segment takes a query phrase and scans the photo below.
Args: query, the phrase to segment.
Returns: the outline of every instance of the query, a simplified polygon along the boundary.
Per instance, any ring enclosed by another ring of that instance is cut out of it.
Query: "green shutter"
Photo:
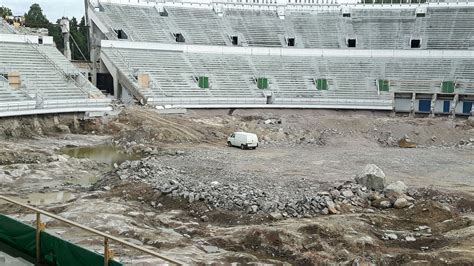
[[[209,88],[209,82],[208,77],[204,76],[200,76],[198,79],[198,86],[201,88]]]
[[[390,89],[389,81],[387,80],[378,80],[378,83],[379,91],[383,91],[388,92]]]
[[[268,79],[266,78],[257,78],[257,87],[260,89],[267,89],[268,87]]]
[[[442,84],[442,92],[445,93],[453,93],[454,91],[454,82],[452,81],[444,81]]]
[[[318,90],[328,90],[328,86],[327,79],[317,79],[316,83],[317,89]]]

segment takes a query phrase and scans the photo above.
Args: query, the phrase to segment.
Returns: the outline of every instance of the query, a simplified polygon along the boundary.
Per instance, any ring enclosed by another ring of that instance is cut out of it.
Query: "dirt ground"
[[[42,118],[39,125],[25,119],[14,122],[10,119],[0,120],[0,167],[1,193],[54,212],[69,219],[118,236],[188,264],[221,263],[260,263],[306,265],[340,263],[347,264],[429,265],[458,264],[468,265],[474,261],[474,229],[473,225],[474,191],[474,128],[466,118],[428,117],[411,118],[392,115],[388,113],[314,110],[188,110],[187,114],[175,115],[158,114],[156,110],[142,107],[124,109],[118,117],[77,122],[60,118],[58,124]],[[182,179],[207,184],[218,182],[229,186],[258,188],[265,194],[288,200],[325,191],[352,179],[368,164],[376,164],[385,172],[388,183],[400,180],[406,183],[416,200],[410,208],[381,210],[370,206],[340,209],[339,214],[288,218],[276,217],[263,212],[250,213],[211,207],[203,201],[192,202],[179,197],[171,197],[160,192],[153,185],[159,181],[124,177],[119,164],[125,160],[136,160],[140,163],[154,161],[153,168],[141,176],[157,176],[162,180]],[[47,219],[47,228],[65,238],[98,251],[101,247],[101,240]],[[257,150],[242,150],[226,146],[226,137],[237,129],[257,133],[261,142]],[[119,246],[113,246],[117,258],[131,265],[154,265],[162,262]],[[4,203],[0,209],[26,222],[33,222],[34,216]],[[404,138],[416,143],[416,148],[398,148],[398,140]]]

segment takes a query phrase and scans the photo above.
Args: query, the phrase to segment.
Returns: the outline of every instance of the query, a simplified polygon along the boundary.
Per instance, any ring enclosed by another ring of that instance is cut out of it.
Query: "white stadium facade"
[[[323,0],[239,0],[231,1],[193,0],[171,1],[132,0],[86,0],[86,17],[89,25],[92,68],[92,84],[56,50],[50,37],[27,36],[16,33],[3,21],[0,30],[0,116],[30,114],[80,112],[99,115],[110,110],[110,100],[97,88],[110,87],[110,93],[125,103],[133,102],[166,108],[315,108],[381,110],[410,113],[471,115],[474,98],[474,0],[418,3],[413,2],[355,3],[349,1]],[[14,84],[16,75],[21,80],[21,84]]]

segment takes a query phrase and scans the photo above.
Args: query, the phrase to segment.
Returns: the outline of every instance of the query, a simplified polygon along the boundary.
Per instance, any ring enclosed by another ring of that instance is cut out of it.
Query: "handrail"
[[[108,240],[112,240],[126,246],[169,262],[178,265],[183,265],[183,263],[160,254],[153,251],[125,241],[121,239],[88,227],[79,224],[46,211],[27,205],[4,196],[0,195],[0,199],[28,209],[36,212],[37,219],[36,224],[39,225],[40,223],[39,218],[41,214],[60,221],[67,224],[81,229],[94,234],[104,237],[104,258],[108,258],[110,255],[108,248]],[[108,265],[108,260],[105,260],[103,264]],[[41,226],[37,226],[37,229],[42,227]]]
[[[37,45],[30,40],[26,38],[26,42],[41,56],[48,62],[52,65],[57,72],[65,81],[69,83],[72,81],[77,88],[87,96],[91,96],[91,92],[90,92],[86,90],[81,87],[81,86],[85,84],[79,84],[79,82],[74,78],[70,78],[64,69],[60,66],[52,59],[45,53],[38,48]],[[83,75],[79,71],[73,74]]]
[[[18,34],[18,32],[15,28],[2,18],[0,16],[0,20],[1,20],[3,25],[13,34]]]

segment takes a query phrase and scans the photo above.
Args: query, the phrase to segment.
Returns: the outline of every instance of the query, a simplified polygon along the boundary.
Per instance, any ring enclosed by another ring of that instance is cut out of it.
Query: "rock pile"
[[[467,140],[460,140],[456,146],[459,147],[469,147],[474,146],[474,138],[470,138]]]
[[[413,204],[414,199],[405,195],[407,188],[401,181],[385,186],[385,175],[382,170],[375,165],[367,165],[362,173],[355,178],[357,182],[349,181],[334,187],[326,191],[311,192],[303,189],[295,191],[283,192],[271,186],[265,187],[256,186],[249,183],[232,180],[219,179],[219,181],[208,181],[204,179],[189,178],[186,172],[166,166],[161,165],[159,161],[151,157],[137,161],[124,162],[115,170],[118,177],[123,180],[144,182],[152,186],[158,193],[177,198],[183,198],[190,203],[200,201],[206,203],[210,209],[215,208],[220,208],[233,211],[240,211],[250,214],[268,214],[277,219],[281,217],[310,217],[318,215],[336,214],[340,212],[367,210],[371,206],[379,208],[403,208]]]

